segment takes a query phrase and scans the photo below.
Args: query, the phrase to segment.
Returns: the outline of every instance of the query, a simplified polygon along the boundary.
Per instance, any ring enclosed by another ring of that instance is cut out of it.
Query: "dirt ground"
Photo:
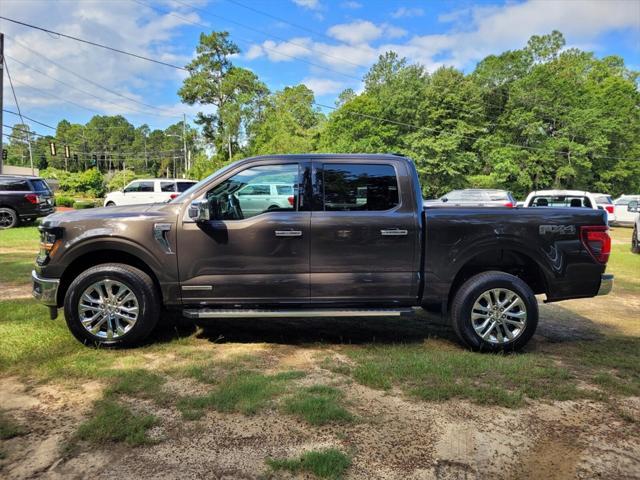
[[[150,433],[159,443],[135,448],[120,445],[92,449],[68,456],[63,453],[65,443],[86,415],[93,401],[100,397],[103,386],[98,381],[74,386],[26,383],[15,377],[0,379],[0,405],[29,428],[29,434],[4,442],[10,456],[2,474],[9,479],[137,478],[196,479],[265,478],[265,457],[291,457],[308,450],[335,446],[352,453],[353,465],[346,476],[356,479],[580,478],[640,478],[640,428],[637,422],[626,422],[607,404],[589,400],[554,402],[529,401],[524,409],[481,406],[461,400],[438,403],[418,401],[406,397],[399,391],[380,391],[361,386],[323,368],[320,360],[331,354],[344,361],[339,345],[307,346],[303,344],[232,342],[208,345],[212,358],[258,352],[269,360],[273,371],[295,368],[308,372],[304,382],[342,384],[354,413],[365,420],[336,429],[332,427],[312,427],[294,418],[269,410],[250,416],[209,411],[204,420],[186,423],[175,409],[158,407],[153,402],[129,399],[133,410],[155,413],[163,422]],[[542,320],[532,348],[597,336],[615,314],[600,298],[542,306]],[[199,387],[194,380],[173,380],[165,387],[176,394],[197,392]],[[628,397],[619,401],[619,408],[638,418],[640,414],[640,398]],[[639,295],[626,295],[620,308],[640,311]],[[148,358],[153,363],[171,362],[171,357]],[[288,326],[274,325],[272,333],[276,335]],[[288,474],[277,474],[273,478],[295,478]],[[320,336],[316,326],[310,337]],[[305,328],[298,324],[293,329]]]

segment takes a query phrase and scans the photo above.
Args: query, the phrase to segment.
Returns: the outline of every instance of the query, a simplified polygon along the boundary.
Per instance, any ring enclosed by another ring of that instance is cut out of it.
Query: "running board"
[[[415,314],[414,308],[397,308],[393,309],[389,308],[367,309],[363,308],[343,309],[283,309],[279,310],[273,309],[208,309],[187,309],[183,310],[183,314],[186,318],[195,319],[238,318],[288,318],[331,317],[391,317],[410,316]]]

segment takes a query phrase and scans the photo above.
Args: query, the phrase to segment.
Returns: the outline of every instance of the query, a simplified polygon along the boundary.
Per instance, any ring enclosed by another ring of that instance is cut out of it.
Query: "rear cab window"
[[[330,163],[324,163],[322,167],[323,202],[325,211],[382,211],[389,210],[399,205],[399,194],[398,181],[395,169],[391,164]]]
[[[169,182],[163,181],[161,182],[160,183],[160,188],[161,192],[175,192],[176,190],[176,186],[175,182]]]
[[[572,207],[579,208],[592,208],[591,202],[587,196],[556,196],[544,195],[542,196],[534,196],[531,200],[530,207],[545,207],[568,208]]]
[[[184,192],[196,184],[198,182],[184,182],[178,181],[177,184],[177,191],[182,193],[183,192]]]

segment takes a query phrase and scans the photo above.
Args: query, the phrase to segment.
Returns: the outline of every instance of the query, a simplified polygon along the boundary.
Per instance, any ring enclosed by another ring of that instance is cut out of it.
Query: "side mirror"
[[[196,222],[205,222],[211,220],[211,214],[210,205],[208,200],[204,199],[205,200],[196,200],[191,203],[188,210],[188,217]]]
[[[445,203],[448,202],[449,199],[446,197],[444,197],[440,200]]]
[[[636,213],[639,212],[638,203],[638,201],[632,201],[628,204],[627,209],[627,211]]]

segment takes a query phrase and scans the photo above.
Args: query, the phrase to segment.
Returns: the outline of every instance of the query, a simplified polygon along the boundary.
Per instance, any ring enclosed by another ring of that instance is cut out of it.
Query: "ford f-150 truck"
[[[274,317],[411,316],[420,307],[448,318],[461,341],[473,349],[489,351],[520,349],[532,337],[538,322],[537,294],[545,294],[547,302],[609,293],[614,277],[604,274],[611,246],[604,212],[590,209],[450,208],[424,207],[417,172],[412,160],[396,155],[269,155],[238,161],[209,176],[169,203],[92,209],[51,215],[41,225],[41,248],[33,274],[33,295],[50,308],[52,319],[63,306],[68,327],[76,338],[89,345],[132,345],[149,335],[166,309],[179,309],[187,317],[204,323],[219,318]],[[250,184],[292,184],[294,198],[276,208],[255,209],[236,194]]]

